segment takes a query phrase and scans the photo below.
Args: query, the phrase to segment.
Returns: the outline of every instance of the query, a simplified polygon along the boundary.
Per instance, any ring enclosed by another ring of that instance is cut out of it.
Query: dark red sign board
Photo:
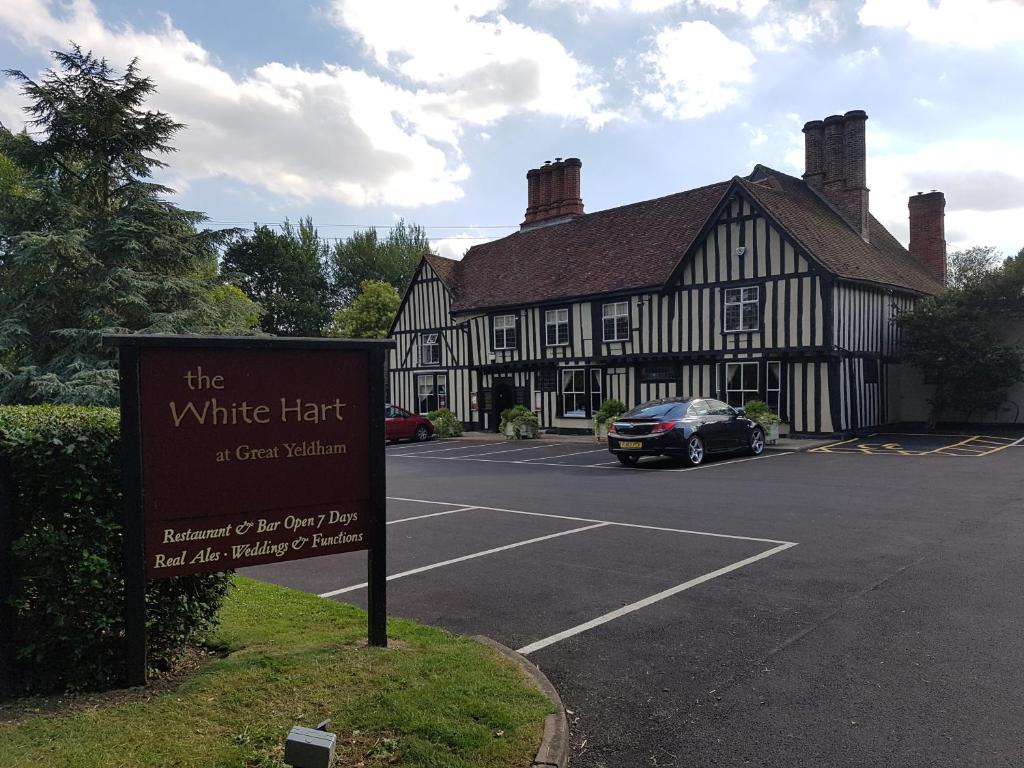
[[[393,341],[169,336],[111,336],[104,341],[119,348],[125,512],[123,522],[127,678],[132,685],[145,682],[145,581],[367,549],[369,644],[386,646],[386,551],[384,451],[385,353]]]
[[[155,347],[139,350],[140,417],[147,578],[154,579],[364,549],[368,546],[369,484],[369,395],[367,355],[359,350],[325,354],[320,350],[284,349],[191,349]]]

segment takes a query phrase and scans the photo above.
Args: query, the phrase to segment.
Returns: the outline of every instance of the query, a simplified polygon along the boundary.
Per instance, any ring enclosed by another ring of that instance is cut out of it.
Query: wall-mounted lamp
[[[746,250],[746,246],[738,246],[735,251],[736,257],[744,257]]]

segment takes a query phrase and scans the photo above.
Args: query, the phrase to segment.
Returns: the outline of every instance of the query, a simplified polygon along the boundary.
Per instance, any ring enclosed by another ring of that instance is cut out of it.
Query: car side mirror
[[[738,416],[745,416],[745,409],[742,407],[740,407],[735,409]]]

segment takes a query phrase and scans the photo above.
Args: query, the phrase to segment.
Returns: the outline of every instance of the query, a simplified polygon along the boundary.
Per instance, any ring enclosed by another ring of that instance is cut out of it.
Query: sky
[[[947,198],[946,234],[950,249],[989,244],[1011,254],[1024,246],[1024,0],[460,0],[94,0],[1,0],[0,5],[0,67],[37,76],[51,64],[50,52],[74,41],[121,68],[134,57],[158,86],[149,106],[169,113],[187,126],[173,141],[178,150],[159,178],[174,189],[177,204],[207,213],[213,226],[269,224],[311,215],[322,236],[343,239],[357,227],[389,227],[401,218],[423,225],[439,253],[458,259],[470,245],[517,231],[526,207],[526,171],[556,157],[580,157],[584,206],[588,213],[748,174],[756,162],[799,176],[803,169],[803,123],[857,108],[866,110],[870,210],[906,245],[908,195],[938,188]],[[10,80],[0,80],[0,124],[20,130],[24,99]]]

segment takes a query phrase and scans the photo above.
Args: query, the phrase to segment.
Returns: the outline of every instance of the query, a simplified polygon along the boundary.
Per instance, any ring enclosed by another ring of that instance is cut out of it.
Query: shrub
[[[443,408],[429,412],[426,417],[433,423],[435,435],[439,437],[456,437],[461,436],[463,432],[462,425],[458,418],[448,408]]]
[[[778,425],[781,421],[780,417],[771,410],[767,404],[759,400],[750,400],[745,403],[744,410],[746,417],[756,422],[766,429],[769,429],[773,426]]]
[[[507,434],[510,427],[513,439],[524,439],[537,437],[540,427],[538,416],[523,405],[517,405],[512,408],[502,411],[499,432]]]
[[[119,415],[115,409],[74,406],[0,406],[0,455],[9,462],[14,516],[13,572],[15,581],[11,605],[13,614],[14,680],[18,693],[110,687],[123,677],[123,582],[121,572],[121,512]],[[147,584],[147,636],[150,666],[164,669],[190,640],[212,626],[231,580],[227,574],[162,579]]]
[[[595,434],[599,434],[599,428],[608,422],[616,419],[627,411],[627,407],[619,400],[613,398],[603,401],[598,411],[594,414],[595,428]]]

